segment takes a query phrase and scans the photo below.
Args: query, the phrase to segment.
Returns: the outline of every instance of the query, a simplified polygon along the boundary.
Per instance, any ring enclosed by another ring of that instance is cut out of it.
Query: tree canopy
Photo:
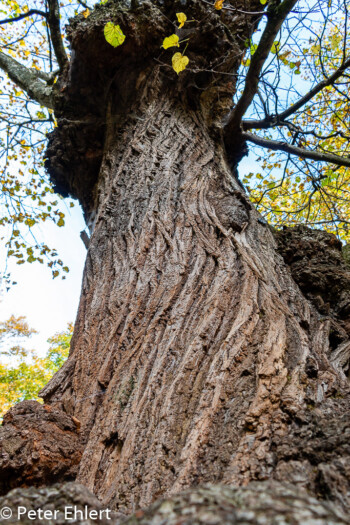
[[[252,172],[245,174],[243,182],[253,201],[268,221],[276,225],[304,223],[326,228],[347,241],[349,233],[349,138],[350,64],[348,20],[348,6],[346,0],[315,0],[311,3],[300,0],[260,0],[259,9],[245,11],[228,1],[196,0],[204,3],[208,12],[216,12],[218,17],[224,17],[226,12],[244,14],[247,23],[254,28],[252,39],[246,41],[238,78],[238,87],[233,96],[232,110],[222,121],[223,136],[229,156],[235,159],[245,153],[244,144],[257,155],[261,168],[258,173]],[[54,127],[59,91],[64,89],[57,80],[64,74],[71,55],[64,33],[64,25],[72,15],[87,19],[96,9],[90,1],[35,0],[29,7],[25,1],[6,0],[1,7],[0,32],[0,99],[1,103],[0,130],[1,238],[5,243],[7,256],[17,258],[17,264],[36,261],[49,264],[54,278],[69,271],[53,247],[39,241],[36,226],[48,220],[54,221],[60,227],[64,225],[64,213],[44,168],[47,135]],[[194,83],[202,71],[194,67],[189,56],[194,32],[200,31],[201,20],[194,20],[191,11],[193,2],[184,2],[172,21],[173,35],[164,27],[164,39],[159,41],[159,54],[153,58],[166,69],[174,68],[174,83],[185,73],[192,75]],[[118,50],[128,39],[127,30],[111,21],[104,28],[106,40]],[[214,77],[225,77],[230,83],[230,73],[214,63],[209,66]],[[124,3],[116,0],[102,0],[97,6]],[[136,10],[141,2],[124,0],[127,6]]]
[[[29,399],[39,400],[38,393],[57,370],[61,367],[68,356],[73,329],[71,322],[65,331],[57,333],[48,339],[49,349],[44,357],[39,357],[35,350],[30,350],[21,343],[38,331],[30,328],[24,316],[17,317],[13,316],[0,323],[0,418],[17,402]]]

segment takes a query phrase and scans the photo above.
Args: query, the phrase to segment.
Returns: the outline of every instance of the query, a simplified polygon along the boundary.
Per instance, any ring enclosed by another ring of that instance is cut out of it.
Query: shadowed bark
[[[78,430],[79,422],[65,413],[49,406],[43,406],[34,401],[25,401],[16,405],[7,412],[0,428],[0,494],[5,494],[14,487],[38,486],[47,485],[59,480],[70,480],[75,479],[82,453]]]

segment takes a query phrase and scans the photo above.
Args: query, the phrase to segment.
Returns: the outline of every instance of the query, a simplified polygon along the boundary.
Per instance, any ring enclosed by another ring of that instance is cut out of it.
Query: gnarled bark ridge
[[[57,129],[49,142],[48,167],[57,186],[81,199],[92,233],[84,273],[82,294],[69,360],[43,391],[44,401],[81,421],[81,438],[85,448],[76,479],[88,487],[106,505],[126,513],[148,505],[158,497],[206,482],[242,485],[271,478],[297,483],[319,497],[328,498],[348,508],[350,441],[337,435],[339,428],[348,436],[349,384],[341,364],[334,365],[333,355],[341,350],[330,343],[330,320],[305,298],[279,253],[272,233],[253,209],[229,165],[221,134],[221,118],[229,107],[234,82],[222,73],[237,71],[245,40],[254,27],[254,18],[229,12],[221,18],[199,1],[186,2],[188,16],[203,21],[193,32],[187,53],[201,73],[188,72],[179,77],[154,59],[160,35],[167,36],[168,22],[182,3],[142,2],[134,11],[121,1],[73,23],[70,33],[74,56],[65,78]],[[130,40],[115,51],[103,41],[103,24],[111,18],[120,24]],[[87,86],[84,107],[77,103],[77,85]],[[149,41],[145,35],[144,16],[155,28]],[[257,8],[261,2],[244,2],[241,7]],[[221,74],[206,70],[222,67]],[[163,62],[170,57],[165,54],[158,59]],[[349,341],[347,333],[341,344]]]
[[[14,487],[41,486],[45,484],[49,485],[57,481],[74,480],[76,477],[83,450],[79,434],[79,422],[60,410],[51,407],[46,405],[42,406],[37,401],[24,401],[11,408],[4,417],[0,432],[0,495],[5,494]]]

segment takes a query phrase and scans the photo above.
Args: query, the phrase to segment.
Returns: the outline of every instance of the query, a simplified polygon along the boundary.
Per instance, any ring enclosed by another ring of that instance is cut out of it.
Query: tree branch
[[[242,124],[244,130],[255,129],[268,129],[280,125],[286,125],[285,119],[297,111],[313,98],[317,94],[326,87],[334,84],[338,78],[342,76],[346,69],[350,68],[350,58],[348,58],[333,74],[319,83],[297,102],[281,113],[276,115],[272,115],[260,120],[251,120],[243,121]]]
[[[48,0],[48,11],[47,18],[50,31],[51,40],[56,58],[60,69],[62,70],[68,61],[61,34],[60,23],[60,19],[59,4],[58,0]]]
[[[0,53],[0,68],[8,74],[9,78],[28,94],[30,97],[41,105],[52,109],[54,108],[52,92],[53,94],[53,88],[48,86],[41,81],[39,77],[41,74],[37,74],[36,70],[27,68],[11,57],[1,52]]]
[[[330,163],[340,166],[350,167],[350,158],[335,155],[328,153],[324,153],[317,151],[308,151],[302,148],[278,141],[263,138],[247,132],[243,132],[241,135],[244,140],[252,142],[257,145],[266,148],[276,151],[283,151],[290,154],[295,155],[301,158]]]
[[[229,143],[233,138],[240,126],[242,118],[252,101],[257,92],[260,75],[264,64],[269,54],[276,37],[284,21],[297,2],[297,0],[284,0],[281,4],[270,6],[267,11],[268,19],[266,26],[256,50],[251,59],[250,66],[247,73],[243,92],[226,125],[225,135]]]
[[[0,20],[0,25],[19,21],[23,19],[36,14],[41,16],[45,18],[47,17],[47,14],[43,11],[35,9],[32,9],[15,17]]]
[[[87,4],[81,0],[78,0],[78,3],[84,7],[86,9],[88,9],[89,8]]]

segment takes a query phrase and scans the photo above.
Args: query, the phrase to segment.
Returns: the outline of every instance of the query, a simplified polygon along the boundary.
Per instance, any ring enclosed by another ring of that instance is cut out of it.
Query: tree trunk
[[[341,367],[331,364],[330,321],[304,297],[279,253],[272,233],[249,203],[228,161],[219,124],[229,104],[233,87],[220,77],[213,84],[213,73],[194,78],[188,72],[179,77],[154,61],[154,46],[149,60],[137,56],[136,38],[121,51],[108,49],[100,29],[111,16],[98,13],[72,24],[70,32],[75,57],[62,84],[63,101],[57,129],[48,148],[48,167],[58,187],[80,197],[92,231],[84,273],[82,293],[69,359],[43,391],[44,401],[80,421],[84,450],[77,478],[107,506],[125,513],[147,505],[158,497],[206,482],[244,485],[253,480],[273,478],[301,484],[315,494],[334,499],[344,506],[349,505],[347,475],[350,469],[349,424],[343,413],[349,405],[348,381]],[[141,42],[145,16],[154,29],[152,37],[159,47],[160,27],[147,10],[155,7],[146,2],[135,11],[118,12],[126,28],[137,26],[134,30]],[[194,37],[192,50],[203,45],[203,55],[213,52],[203,38],[215,39],[223,21],[214,13],[200,36]],[[245,38],[254,27],[242,17],[235,22],[242,53]],[[234,160],[245,153],[238,135]],[[237,49],[226,66],[238,69]],[[78,86],[85,89],[84,107],[78,104]],[[261,2],[250,2],[251,10]],[[200,2],[191,2],[199,11]],[[108,60],[114,61],[107,71]]]

